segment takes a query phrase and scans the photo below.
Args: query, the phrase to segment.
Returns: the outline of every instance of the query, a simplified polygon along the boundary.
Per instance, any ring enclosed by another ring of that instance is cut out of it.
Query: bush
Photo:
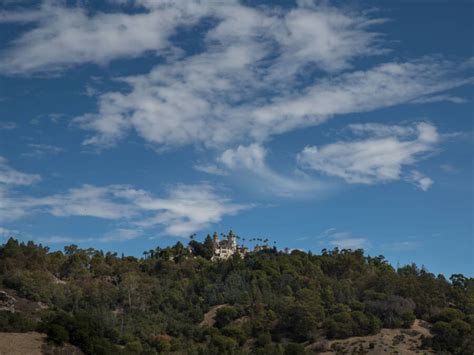
[[[304,346],[298,343],[289,343],[285,348],[284,354],[287,355],[304,355],[305,353],[305,351]]]
[[[229,352],[235,350],[237,347],[237,342],[233,339],[232,338],[221,335],[214,335],[211,340],[211,345],[221,352]]]
[[[406,312],[401,315],[402,321],[402,327],[406,328],[410,328],[413,324],[416,318],[413,312]]]
[[[223,327],[227,325],[235,319],[236,319],[238,315],[238,312],[234,307],[226,306],[225,307],[219,308],[216,313],[215,320],[215,325],[219,328]]]
[[[263,332],[258,335],[257,340],[258,346],[263,347],[264,347],[269,344],[271,344],[272,340],[271,336],[269,332]]]
[[[239,326],[235,325],[227,325],[221,329],[221,333],[226,336],[231,337],[237,341],[240,345],[243,345],[246,339],[246,337],[243,331]]]
[[[35,330],[36,326],[35,322],[23,314],[17,312],[13,313],[8,311],[0,311],[0,331],[7,332],[26,332]]]
[[[69,341],[69,331],[62,326],[57,324],[51,324],[48,328],[48,333],[47,331],[48,339],[49,340],[59,345],[61,345],[64,343]]]
[[[324,328],[329,339],[330,338],[345,338],[349,337],[353,335],[353,321],[350,313],[346,312],[341,312],[331,315],[323,324]]]
[[[473,338],[471,325],[459,319],[455,319],[451,322],[439,321],[434,324],[432,328],[432,332],[434,336],[431,340],[431,345],[435,351],[448,351],[454,353],[467,353],[465,348],[472,346],[472,336]]]
[[[140,341],[138,340],[134,340],[134,341],[127,343],[126,348],[127,351],[139,354],[143,351],[143,347]]]

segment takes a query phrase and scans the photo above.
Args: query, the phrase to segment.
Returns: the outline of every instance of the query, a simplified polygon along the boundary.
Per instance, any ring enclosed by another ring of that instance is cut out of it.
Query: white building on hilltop
[[[217,233],[215,232],[213,235],[213,240],[214,254],[211,260],[214,261],[219,260],[223,260],[227,259],[233,255],[238,252],[243,257],[246,253],[248,248],[242,247],[238,247],[236,237],[234,233],[230,231],[226,239],[220,241]]]

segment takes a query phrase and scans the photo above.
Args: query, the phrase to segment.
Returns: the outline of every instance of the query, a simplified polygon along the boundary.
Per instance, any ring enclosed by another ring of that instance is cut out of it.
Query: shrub
[[[57,344],[61,345],[64,343],[69,341],[69,332],[62,326],[58,324],[51,324],[48,329],[47,336],[48,334],[48,340],[49,340]]]
[[[225,326],[227,325],[235,319],[236,319],[238,315],[238,312],[234,307],[226,306],[225,307],[219,308],[216,313],[215,320],[215,325],[220,328]]]

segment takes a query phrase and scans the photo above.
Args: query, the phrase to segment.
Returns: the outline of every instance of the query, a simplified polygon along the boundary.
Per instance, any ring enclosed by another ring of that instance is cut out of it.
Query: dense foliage
[[[68,246],[63,252],[50,252],[48,248],[29,242],[25,244],[12,239],[0,247],[0,283],[5,288],[15,290],[18,296],[47,305],[40,315],[30,318],[21,313],[0,312],[0,331],[24,331],[36,329],[47,333],[50,340],[57,343],[70,342],[89,354],[180,352],[200,354],[241,353],[250,352],[265,354],[293,354],[304,353],[303,345],[326,338],[343,338],[377,333],[381,327],[409,327],[417,317],[431,322],[434,337],[425,339],[425,345],[439,352],[474,353],[474,279],[454,274],[448,282],[442,275],[436,276],[412,264],[395,270],[382,256],[365,257],[362,250],[323,250],[321,255],[294,251],[288,254],[272,249],[250,254],[243,259],[237,255],[227,261],[211,262],[212,246],[208,238],[202,243],[192,239],[189,249],[180,243],[172,247],[145,252],[145,258],[119,256],[114,253]],[[213,326],[202,325],[204,314],[218,304]]]

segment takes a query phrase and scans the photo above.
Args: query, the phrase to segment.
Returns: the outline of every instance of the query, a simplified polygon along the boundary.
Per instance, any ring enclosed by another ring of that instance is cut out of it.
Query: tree
[[[217,327],[221,328],[227,325],[232,321],[238,316],[238,312],[234,307],[226,306],[221,308],[220,308],[216,311],[215,322],[217,323],[215,323]]]

